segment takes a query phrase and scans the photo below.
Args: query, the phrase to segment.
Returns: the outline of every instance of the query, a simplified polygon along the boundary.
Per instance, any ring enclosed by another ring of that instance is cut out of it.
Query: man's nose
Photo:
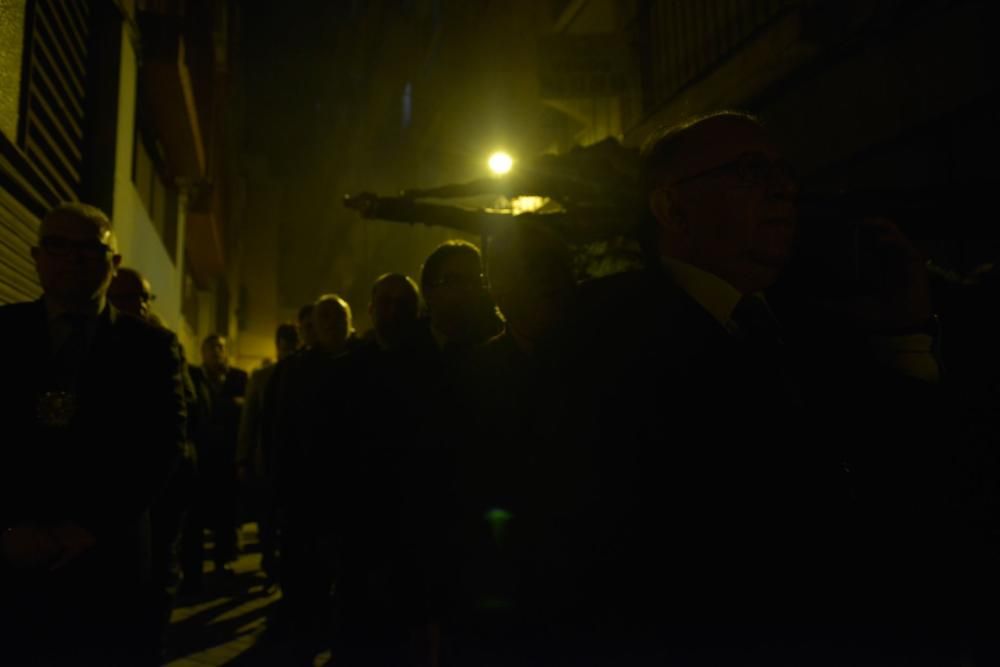
[[[74,263],[79,264],[85,264],[89,262],[89,258],[85,251],[81,248],[77,247],[73,247],[69,249],[69,256]]]
[[[768,190],[770,196],[777,199],[794,203],[798,196],[800,187],[797,179],[787,174],[775,172],[770,180]]]

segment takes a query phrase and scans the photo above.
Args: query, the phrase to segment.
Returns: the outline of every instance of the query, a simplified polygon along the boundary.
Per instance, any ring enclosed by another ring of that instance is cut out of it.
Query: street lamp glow
[[[511,170],[513,163],[511,156],[504,152],[496,152],[489,157],[488,164],[492,172],[497,175],[502,175],[507,173]]]

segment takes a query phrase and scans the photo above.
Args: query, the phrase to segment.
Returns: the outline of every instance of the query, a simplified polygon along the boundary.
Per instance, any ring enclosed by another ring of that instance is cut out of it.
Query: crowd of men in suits
[[[228,365],[220,336],[204,341],[201,368],[186,370],[174,336],[148,322],[149,288],[140,275],[120,269],[108,218],[84,204],[59,207],[44,218],[34,256],[45,295],[38,302],[0,307],[0,334],[14,356],[2,398],[10,433],[24,434],[2,446],[2,627],[19,629],[0,655],[30,663],[47,635],[66,639],[44,650],[78,664],[156,664],[155,640],[169,611],[172,545],[180,542],[186,585],[200,585],[202,528],[213,529],[218,572],[233,558],[237,481],[257,489],[263,570],[282,587],[281,611],[272,628],[292,647],[329,646],[344,665],[987,665],[997,658],[990,608],[996,598],[996,394],[968,407],[968,385],[955,387],[941,340],[942,328],[924,258],[890,220],[863,220],[879,263],[868,282],[827,292],[795,272],[797,180],[764,128],[750,115],[726,112],[693,119],[653,138],[644,153],[642,181],[650,212],[643,234],[650,260],[646,269],[577,283],[571,254],[559,237],[544,228],[512,226],[493,235],[485,256],[469,242],[447,241],[426,258],[418,283],[403,274],[386,273],[373,284],[369,308],[374,330],[358,338],[347,302],[326,294],[277,331],[278,362],[247,377]],[[117,269],[115,308],[105,303]],[[185,514],[182,497],[198,499]]]

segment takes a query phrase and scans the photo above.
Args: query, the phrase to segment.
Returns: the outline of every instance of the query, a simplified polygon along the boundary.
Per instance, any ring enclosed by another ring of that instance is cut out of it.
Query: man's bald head
[[[317,344],[328,351],[335,352],[342,351],[350,335],[353,331],[352,315],[350,307],[346,301],[334,294],[325,294],[316,301],[313,314]]]
[[[31,251],[47,301],[59,310],[90,312],[103,308],[108,287],[121,261],[108,217],[96,207],[79,203],[71,203],[57,206],[44,217],[39,230],[38,244]]]
[[[740,125],[761,128],[759,120],[753,115],[737,111],[722,111],[694,117],[655,133],[645,141],[641,153],[641,162],[640,175],[643,188],[647,193],[671,180],[682,176],[685,168],[695,159],[703,142],[721,126]]]
[[[53,225],[58,226],[62,221],[72,220],[80,224],[87,224],[92,226],[98,240],[109,247],[113,253],[117,253],[117,240],[108,217],[101,209],[88,204],[77,202],[70,202],[61,204],[50,210],[44,217],[39,228],[38,239],[40,243],[48,231],[52,229]]]
[[[643,181],[655,227],[659,255],[682,261],[718,276],[743,293],[758,291],[772,285],[790,256],[795,234],[797,182],[775,142],[753,117],[735,112],[723,112],[687,121],[657,136],[643,151]]]
[[[410,277],[400,273],[387,273],[379,277],[373,284],[369,311],[373,324],[376,338],[380,346],[386,349],[399,347],[413,331],[418,319],[420,308],[420,295],[416,284]]]
[[[118,310],[139,319],[148,320],[150,316],[150,305],[154,298],[150,282],[136,269],[125,267],[119,267],[108,291],[108,298]]]

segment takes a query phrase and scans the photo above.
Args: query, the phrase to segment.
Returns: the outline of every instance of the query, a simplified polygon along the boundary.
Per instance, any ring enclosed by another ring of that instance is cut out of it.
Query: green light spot
[[[494,541],[499,546],[506,542],[507,526],[509,522],[513,517],[512,513],[501,508],[494,508],[487,511],[484,515],[485,520],[490,524]]]
[[[484,518],[494,526],[501,525],[505,523],[513,518],[513,514],[508,511],[501,508],[493,508],[484,513]]]

